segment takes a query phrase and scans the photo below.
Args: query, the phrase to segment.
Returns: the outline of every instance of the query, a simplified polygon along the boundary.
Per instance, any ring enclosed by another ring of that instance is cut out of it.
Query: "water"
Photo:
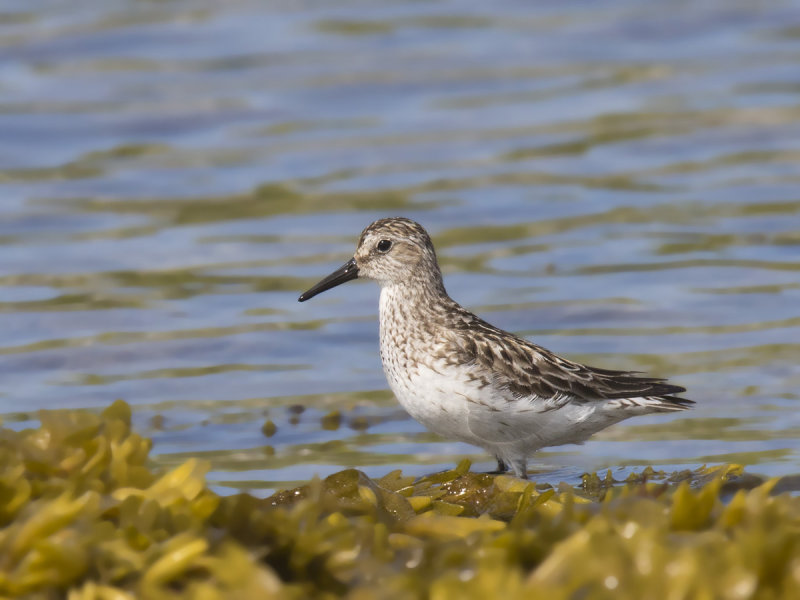
[[[377,351],[377,286],[356,282],[299,305],[298,294],[351,256],[359,231],[374,218],[399,214],[420,220],[434,236],[451,296],[494,323],[561,353],[603,367],[647,370],[688,387],[698,406],[689,413],[633,419],[603,432],[586,444],[541,451],[533,461],[538,480],[576,482],[581,472],[609,468],[622,473],[646,464],[675,468],[734,461],[763,476],[800,473],[800,69],[800,3],[795,1],[543,2],[192,2],[5,0],[0,15],[0,412],[11,427],[30,426],[39,408],[101,407],[120,397],[134,405],[137,428],[154,439],[155,461],[166,466],[196,455],[212,461],[211,481],[223,493],[243,489],[260,493],[354,465],[375,476],[396,468],[419,474],[449,467],[466,455],[486,470],[494,464],[481,450],[439,439],[405,416],[386,389]],[[267,419],[277,427],[270,438],[261,431]]]

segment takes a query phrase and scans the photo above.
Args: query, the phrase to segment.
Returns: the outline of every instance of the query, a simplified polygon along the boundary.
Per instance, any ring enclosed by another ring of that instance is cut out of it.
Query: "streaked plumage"
[[[377,220],[362,232],[354,258],[299,297],[302,302],[325,290],[357,277],[372,278],[380,283],[380,351],[386,377],[396,397],[410,415],[435,433],[485,448],[496,457],[500,472],[510,466],[517,476],[526,477],[527,457],[541,447],[582,442],[599,430],[632,416],[687,409],[694,402],[676,396],[686,390],[661,379],[642,376],[636,373],[595,368],[569,361],[535,344],[493,326],[461,307],[446,294],[432,242],[426,231],[416,222],[400,217]]]

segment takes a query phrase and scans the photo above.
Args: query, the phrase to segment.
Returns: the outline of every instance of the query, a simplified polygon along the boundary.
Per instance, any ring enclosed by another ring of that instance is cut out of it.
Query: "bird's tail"
[[[691,400],[675,396],[644,396],[643,397],[619,398],[605,401],[605,407],[609,409],[626,409],[630,410],[634,413],[643,414],[655,412],[672,412],[686,410],[696,403]]]

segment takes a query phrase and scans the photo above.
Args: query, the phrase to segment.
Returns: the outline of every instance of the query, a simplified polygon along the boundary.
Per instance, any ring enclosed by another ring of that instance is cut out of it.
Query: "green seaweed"
[[[150,441],[132,432],[130,406],[119,400],[100,414],[84,411],[42,411],[39,428],[19,431],[0,427],[0,597],[126,600],[134,598],[348,598],[352,599],[545,598],[791,598],[800,586],[800,497],[774,493],[778,480],[764,481],[733,465],[667,474],[648,468],[621,482],[610,474],[586,474],[578,487],[540,485],[508,476],[473,473],[467,460],[448,471],[414,479],[395,470],[375,480],[352,468],[261,500],[246,494],[220,496],[209,490],[205,480],[208,464],[192,458],[168,472],[156,472],[149,464]]]

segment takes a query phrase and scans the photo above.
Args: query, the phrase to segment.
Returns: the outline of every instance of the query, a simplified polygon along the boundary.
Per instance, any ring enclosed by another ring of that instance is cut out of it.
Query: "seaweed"
[[[507,476],[473,473],[467,460],[450,470],[415,479],[395,470],[376,480],[353,468],[262,499],[245,494],[219,496],[204,481],[209,465],[193,458],[171,470],[158,473],[149,462],[151,442],[131,430],[131,407],[119,400],[100,414],[84,411],[42,411],[38,428],[18,431],[0,427],[0,596],[75,600],[147,598],[336,598],[367,599],[528,598],[790,598],[800,587],[800,497],[773,493],[779,481],[758,479],[735,464],[668,474],[648,468],[622,482],[611,475],[585,474],[580,485],[541,485]]]

